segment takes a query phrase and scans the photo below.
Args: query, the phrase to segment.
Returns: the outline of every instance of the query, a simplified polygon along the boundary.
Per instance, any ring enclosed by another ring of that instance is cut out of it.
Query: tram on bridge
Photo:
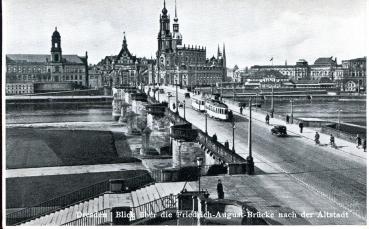
[[[205,109],[209,117],[221,120],[228,120],[229,118],[229,113],[228,106],[220,101],[216,100],[207,100],[205,103]]]
[[[205,97],[204,97],[200,95],[195,95],[191,97],[192,102],[191,105],[193,109],[201,112],[205,111],[205,101],[206,101]]]

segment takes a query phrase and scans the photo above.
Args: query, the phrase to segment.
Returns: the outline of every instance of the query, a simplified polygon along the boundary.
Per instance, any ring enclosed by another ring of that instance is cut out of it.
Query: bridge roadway
[[[292,134],[287,137],[282,137],[272,136],[270,132],[271,127],[259,121],[253,121],[253,155],[256,167],[262,170],[263,164],[267,164],[273,167],[278,171],[287,175],[299,182],[303,183],[306,188],[327,198],[349,212],[362,219],[366,218],[366,160],[358,157],[351,157],[326,146],[316,146],[313,141],[304,138],[297,134]],[[248,121],[246,118],[236,115],[235,144],[236,153],[245,158],[247,157]],[[211,136],[216,133],[219,141],[224,142],[228,140],[232,148],[232,128],[230,122],[217,121],[208,117],[208,131]],[[205,129],[205,121],[204,114],[191,109],[191,99],[186,98],[186,119],[195,126],[203,130]],[[160,94],[160,100],[167,100],[167,94]],[[178,93],[179,101],[183,101],[185,99],[182,93]],[[169,91],[175,96],[175,90],[165,88]],[[175,102],[175,97],[170,97],[170,103]],[[183,110],[181,107],[178,112],[183,116]],[[305,201],[309,204],[309,198]]]

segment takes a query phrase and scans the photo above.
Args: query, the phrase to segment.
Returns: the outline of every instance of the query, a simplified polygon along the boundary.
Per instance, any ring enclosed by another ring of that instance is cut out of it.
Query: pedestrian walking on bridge
[[[270,117],[268,113],[265,118],[266,124],[270,125],[269,124]]]
[[[333,135],[331,133],[330,138],[330,143],[332,147],[335,147],[335,139]]]
[[[224,199],[224,195],[223,186],[221,181],[219,178],[217,186],[218,199]]]
[[[286,115],[286,124],[290,123],[289,122],[289,118],[290,119],[289,115]]]
[[[362,142],[364,152],[366,152],[366,137],[363,138],[363,144]]]
[[[242,116],[243,112],[243,108],[244,107],[240,106],[240,113]]]
[[[303,122],[301,122],[299,123],[300,133],[303,133],[303,128],[304,126]]]

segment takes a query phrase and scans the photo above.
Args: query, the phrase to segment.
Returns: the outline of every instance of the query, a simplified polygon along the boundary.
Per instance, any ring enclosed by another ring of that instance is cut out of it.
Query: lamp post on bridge
[[[293,106],[294,100],[292,99],[290,100],[291,104],[291,115],[290,120],[291,118],[291,124],[293,124]]]
[[[232,120],[232,142],[233,146],[232,147],[232,151],[235,152],[235,126],[234,117]]]
[[[274,116],[274,86],[272,86],[272,90],[271,94],[272,92],[271,97],[271,118],[275,117]]]
[[[178,84],[175,84],[176,88],[176,112],[178,115]]]
[[[251,98],[249,101],[249,125],[248,142],[248,146],[249,154],[247,158],[246,159],[246,173],[250,175],[253,175],[254,173],[254,164],[252,154],[252,111],[251,106],[252,108]]]
[[[168,96],[168,105],[170,111],[170,98],[174,96],[171,95],[170,94],[166,95]]]
[[[206,109],[204,113],[205,117],[205,133],[208,134],[207,127],[207,112]]]
[[[340,127],[340,115],[342,111],[342,109],[339,109],[337,110],[338,114],[338,123],[337,128],[339,131]]]

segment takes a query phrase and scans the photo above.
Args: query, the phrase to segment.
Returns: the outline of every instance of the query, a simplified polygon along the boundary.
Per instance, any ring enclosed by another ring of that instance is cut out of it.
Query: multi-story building
[[[287,63],[284,65],[255,65],[250,68],[250,71],[253,72],[269,70],[272,70],[277,71],[284,75],[289,77],[291,79],[295,80],[308,79],[310,75],[308,62],[303,59],[301,59],[297,61],[295,65],[287,65]]]
[[[206,48],[204,47],[182,44],[182,35],[179,31],[179,26],[177,14],[177,8],[175,5],[175,16],[173,22],[173,32],[171,32],[170,25],[170,17],[164,1],[164,5],[160,19],[160,27],[158,35],[158,49],[156,53],[157,62],[156,65],[156,77],[153,83],[168,84],[179,84],[183,86],[208,85],[225,80],[227,76],[225,46],[223,43],[223,51],[221,54],[219,46],[217,55],[209,59],[206,58]]]
[[[360,87],[360,91],[365,91],[366,89],[366,55],[365,57],[347,60],[343,60],[342,63],[342,69],[343,75],[341,83],[343,91],[354,92],[358,92]]]
[[[66,55],[62,54],[61,41],[61,37],[56,27],[52,35],[51,44],[51,50],[50,54],[6,54],[6,85],[8,93],[20,94],[29,92],[24,92],[23,87],[16,87],[20,90],[14,90],[14,86],[10,84],[19,85],[23,84],[25,87],[34,88],[35,91],[40,90],[52,91],[53,89],[57,90],[61,90],[64,88],[70,88],[70,85],[64,87],[63,84],[71,84],[81,86],[88,86],[88,70],[87,61],[88,57],[86,51],[86,55],[82,57],[77,55]],[[29,86],[30,82],[33,86]]]
[[[141,84],[148,84],[153,77],[154,71],[155,60],[145,58],[139,58],[131,54],[131,52],[129,51],[126,37],[124,32],[122,47],[118,55],[112,56],[107,56],[98,63],[96,67],[97,71],[101,74],[102,78],[101,86],[115,87],[119,87],[125,85],[129,85],[133,86]]]

